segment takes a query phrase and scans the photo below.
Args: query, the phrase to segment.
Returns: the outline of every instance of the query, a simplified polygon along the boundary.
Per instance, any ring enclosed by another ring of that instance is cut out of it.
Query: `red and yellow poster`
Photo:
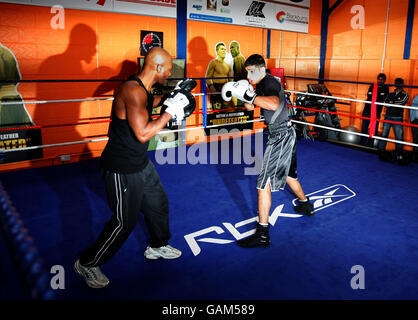
[[[27,127],[33,127],[34,124],[26,108],[22,97],[18,91],[18,86],[21,79],[21,75],[18,62],[12,51],[4,45],[0,43],[0,163],[5,163],[33,159],[42,157],[42,150],[4,152],[4,150],[18,149],[41,144],[41,138],[40,129],[32,128],[24,129]]]

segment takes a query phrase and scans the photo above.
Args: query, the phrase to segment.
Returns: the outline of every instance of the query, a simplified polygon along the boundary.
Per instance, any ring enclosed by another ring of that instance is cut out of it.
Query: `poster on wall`
[[[41,129],[25,129],[24,128],[17,130],[16,129],[10,130],[0,131],[0,164],[22,161],[43,158],[43,153],[42,149],[27,150],[19,151],[7,152],[3,152],[3,150],[8,150],[13,149],[17,150],[23,148],[40,145],[42,145],[41,133]]]
[[[70,9],[90,10],[99,11],[104,11],[120,13],[154,16],[169,18],[177,18],[177,0],[0,0],[0,2],[28,4],[40,6],[46,6],[51,7],[57,5]]]
[[[206,78],[207,93],[209,97],[208,112],[206,119],[206,126],[214,126],[219,130],[224,128],[228,130],[235,129],[241,130],[246,129],[252,129],[253,123],[244,123],[253,119],[253,111],[247,111],[242,102],[232,97],[230,102],[223,101],[220,93],[224,84],[229,81],[238,81],[242,79],[246,79],[247,74],[244,65],[245,59],[240,50],[240,45],[238,41],[234,40],[227,44],[221,41],[215,44],[214,50],[217,57],[208,62],[205,78]],[[211,130],[210,128],[205,130],[207,135],[216,134],[216,130]]]
[[[309,9],[270,2],[247,0],[234,1],[226,0],[189,0],[187,3],[187,18],[190,20],[195,20],[218,23],[258,27],[264,28],[308,33],[309,21]]]
[[[155,16],[170,18],[177,18],[177,7],[176,0],[166,0],[162,1],[148,0],[114,0],[114,11],[124,13],[137,14]]]
[[[32,0],[32,5],[47,6],[51,6],[59,5],[65,8],[74,9],[88,10],[101,11],[113,11],[113,0]]]
[[[171,148],[184,145],[185,141],[185,132],[172,132],[180,128],[183,123],[171,122],[171,121],[156,135],[150,139],[148,150],[153,150]],[[170,77],[163,85],[155,84],[151,89],[150,93],[156,96],[165,94],[173,91],[178,81],[177,79],[185,79],[185,59],[172,59],[173,65]],[[161,105],[153,109],[152,116],[155,117],[159,117],[161,110]],[[138,58],[138,62],[141,70],[144,62],[144,58]]]
[[[32,151],[6,152],[8,153],[1,152],[2,150],[23,148],[25,147],[42,144],[40,129],[25,129],[35,125],[29,113],[26,108],[24,101],[18,90],[19,82],[22,78],[17,58],[9,48],[0,43],[0,163],[12,162],[40,158],[43,156],[42,150]]]

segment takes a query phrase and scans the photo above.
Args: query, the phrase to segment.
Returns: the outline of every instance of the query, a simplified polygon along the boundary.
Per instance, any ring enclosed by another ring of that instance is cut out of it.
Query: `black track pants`
[[[110,259],[119,249],[131,233],[137,222],[139,211],[143,212],[149,235],[149,245],[155,248],[167,245],[168,240],[171,236],[169,231],[168,210],[168,200],[158,174],[155,169],[153,164],[150,160],[148,164],[141,172],[130,174],[120,174],[107,171],[102,172],[105,182],[108,202],[113,214],[110,219],[105,225],[103,230],[93,245],[89,249],[84,250],[80,256],[80,264],[91,267],[101,265]]]

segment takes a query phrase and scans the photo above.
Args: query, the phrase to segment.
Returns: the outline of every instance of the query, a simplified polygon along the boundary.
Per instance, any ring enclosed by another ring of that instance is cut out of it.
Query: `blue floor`
[[[406,166],[382,162],[373,154],[323,142],[300,140],[298,144],[298,176],[306,194],[310,194],[318,211],[314,217],[298,216],[292,209],[293,194],[289,190],[273,193],[270,236],[272,243],[269,248],[246,249],[236,246],[237,237],[254,228],[254,223],[246,220],[256,217],[257,208],[256,176],[244,176],[244,164],[156,165],[170,202],[171,244],[183,251],[182,258],[175,260],[148,261],[142,256],[147,244],[147,232],[142,218],[121,250],[101,268],[111,281],[109,286],[101,290],[88,288],[80,277],[73,272],[72,265],[80,251],[93,241],[110,215],[100,174],[98,160],[1,174],[0,179],[24,221],[47,266],[62,265],[65,270],[65,289],[56,291],[58,299],[182,299],[242,299],[265,300],[288,299],[418,299],[418,165],[414,163]],[[2,285],[0,299],[16,299],[22,294],[5,250],[0,238]],[[364,289],[354,290],[351,285],[356,273],[351,273],[351,267],[360,265],[364,271]],[[149,158],[155,162],[155,152],[149,152]]]

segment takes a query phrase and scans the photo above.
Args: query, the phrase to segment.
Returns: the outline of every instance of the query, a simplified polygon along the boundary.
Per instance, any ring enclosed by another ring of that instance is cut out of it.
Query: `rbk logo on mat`
[[[224,238],[217,238],[205,237],[203,236],[214,232],[220,235],[226,233],[233,236],[237,241],[249,236],[255,232],[255,229],[250,230],[242,233],[238,230],[239,228],[254,222],[258,221],[258,216],[233,224],[225,222],[220,226],[213,226],[185,235],[184,237],[190,248],[195,256],[201,253],[201,249],[198,243],[200,242],[218,244],[228,244],[236,241]],[[312,203],[313,203],[316,214],[321,210],[337,204],[356,196],[356,193],[343,184],[339,184],[308,194],[307,195]],[[275,208],[269,218],[269,222],[271,226],[274,226],[277,221],[278,217],[293,218],[299,218],[303,216],[303,214],[287,213],[283,211],[284,205],[283,203]],[[293,205],[295,205],[297,199],[293,199]]]

